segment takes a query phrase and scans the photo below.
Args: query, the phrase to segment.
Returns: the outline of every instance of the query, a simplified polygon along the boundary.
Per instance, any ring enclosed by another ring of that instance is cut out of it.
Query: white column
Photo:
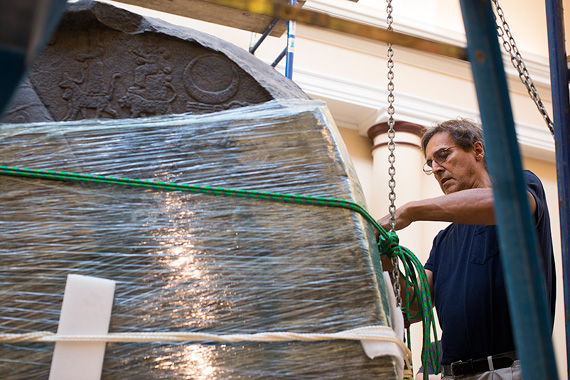
[[[420,140],[424,130],[422,126],[415,124],[403,122],[396,122],[394,128],[395,132],[395,148],[394,152],[395,158],[395,178],[396,208],[410,201],[417,200],[423,198],[422,189],[425,175],[422,170],[424,159],[420,146]],[[390,153],[388,147],[389,139],[387,134],[388,128],[387,122],[375,125],[368,130],[368,135],[373,142],[372,152],[373,158],[373,175],[372,182],[374,195],[370,201],[371,213],[376,219],[388,214],[390,202],[389,197],[389,169],[390,165],[388,158]],[[412,224],[409,228],[396,232],[400,238],[400,244],[408,248],[417,255],[426,251],[421,225]]]
[[[416,124],[401,122],[395,122],[395,160],[394,165],[396,170],[395,177],[396,208],[410,201],[422,199],[425,197],[424,188],[430,178],[423,173],[423,165],[425,160],[420,145],[421,137],[424,131],[423,127]],[[373,125],[368,131],[368,136],[373,142],[372,152],[373,158],[373,195],[369,202],[371,214],[377,219],[389,213],[389,174],[388,170],[390,166],[388,159],[390,153],[388,147],[389,139],[387,135],[388,127],[387,123]],[[414,223],[408,227],[397,232],[401,245],[407,247],[419,258],[420,262],[425,263],[429,254],[432,236],[427,237],[425,230],[427,226],[423,223]],[[423,338],[421,323],[415,323],[411,328],[412,352],[415,373],[421,365],[421,353]]]

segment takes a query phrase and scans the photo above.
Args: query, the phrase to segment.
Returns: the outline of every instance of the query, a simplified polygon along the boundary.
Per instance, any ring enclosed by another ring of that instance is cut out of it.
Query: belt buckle
[[[459,361],[453,362],[450,364],[451,374],[452,377],[460,376],[462,374],[456,374],[455,371],[454,367],[459,364],[463,363],[462,359],[461,361],[460,359]]]

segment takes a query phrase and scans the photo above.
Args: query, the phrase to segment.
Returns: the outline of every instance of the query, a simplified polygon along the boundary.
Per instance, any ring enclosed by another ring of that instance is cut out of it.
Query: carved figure
[[[83,63],[83,76],[87,71],[88,77],[87,89],[89,93],[105,93],[104,86],[103,73],[104,65],[102,59],[104,52],[102,42],[97,41],[97,46],[94,52],[90,53],[78,54],[76,56],[76,60]],[[89,40],[93,39],[92,34],[94,32],[89,32]]]
[[[165,86],[169,87],[174,92],[171,98],[167,100],[153,99],[147,99],[141,95],[128,92],[118,100],[120,106],[124,108],[128,107],[131,111],[130,118],[145,117],[150,114],[161,115],[172,113],[171,108],[171,104],[175,99],[177,95],[173,87],[170,83],[166,82]]]
[[[170,67],[166,67],[165,60],[169,57],[169,53],[163,48],[158,48],[150,47],[146,54],[137,48],[132,52],[137,56],[136,61],[139,66],[135,70],[135,75],[134,86],[129,89],[132,90],[138,90],[146,87],[146,76],[158,74],[162,72],[168,75],[171,71]]]
[[[105,93],[101,94],[87,93],[83,91],[79,85],[85,80],[83,76],[79,79],[72,79],[68,73],[64,73],[64,79],[58,84],[60,88],[65,89],[63,99],[67,101],[69,106],[67,114],[62,120],[75,120],[79,112],[81,111],[83,118],[87,118],[86,109],[93,109],[96,111],[95,118],[99,118],[104,111],[116,118],[119,117],[116,111],[109,107],[109,103],[113,96],[116,79],[121,75],[118,73],[113,74],[109,90]]]

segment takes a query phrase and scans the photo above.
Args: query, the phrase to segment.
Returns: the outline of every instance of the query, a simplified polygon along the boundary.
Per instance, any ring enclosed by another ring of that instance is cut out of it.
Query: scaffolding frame
[[[293,63],[295,40],[295,36],[296,22],[292,20],[287,20],[287,39],[286,46],[273,62],[271,64],[272,67],[276,67],[284,57],[286,58],[285,75],[288,79],[292,79],[293,69]],[[274,18],[260,37],[249,49],[250,54],[255,54],[255,52],[266,38],[274,29],[280,20],[280,18]],[[293,7],[297,5],[297,0],[289,0],[289,4]]]

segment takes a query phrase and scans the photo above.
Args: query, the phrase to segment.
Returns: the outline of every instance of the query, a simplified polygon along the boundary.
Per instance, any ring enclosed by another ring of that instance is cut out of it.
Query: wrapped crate
[[[221,334],[272,332],[333,333],[366,326],[389,325],[388,303],[372,227],[356,212],[340,208],[89,183],[0,176],[0,282],[0,327],[2,333],[56,332],[67,274],[89,275],[117,281],[110,332],[207,332]],[[327,110],[321,102],[295,101],[272,101],[264,104],[200,116],[176,115],[137,119],[5,125],[0,125],[0,163],[10,166],[229,188],[337,198],[364,204],[363,194],[339,134]],[[359,341],[334,340],[309,342],[260,342],[107,343],[102,379],[388,379],[398,377],[396,357],[367,358]],[[4,379],[39,379],[48,377],[54,343],[0,344],[0,377]]]

